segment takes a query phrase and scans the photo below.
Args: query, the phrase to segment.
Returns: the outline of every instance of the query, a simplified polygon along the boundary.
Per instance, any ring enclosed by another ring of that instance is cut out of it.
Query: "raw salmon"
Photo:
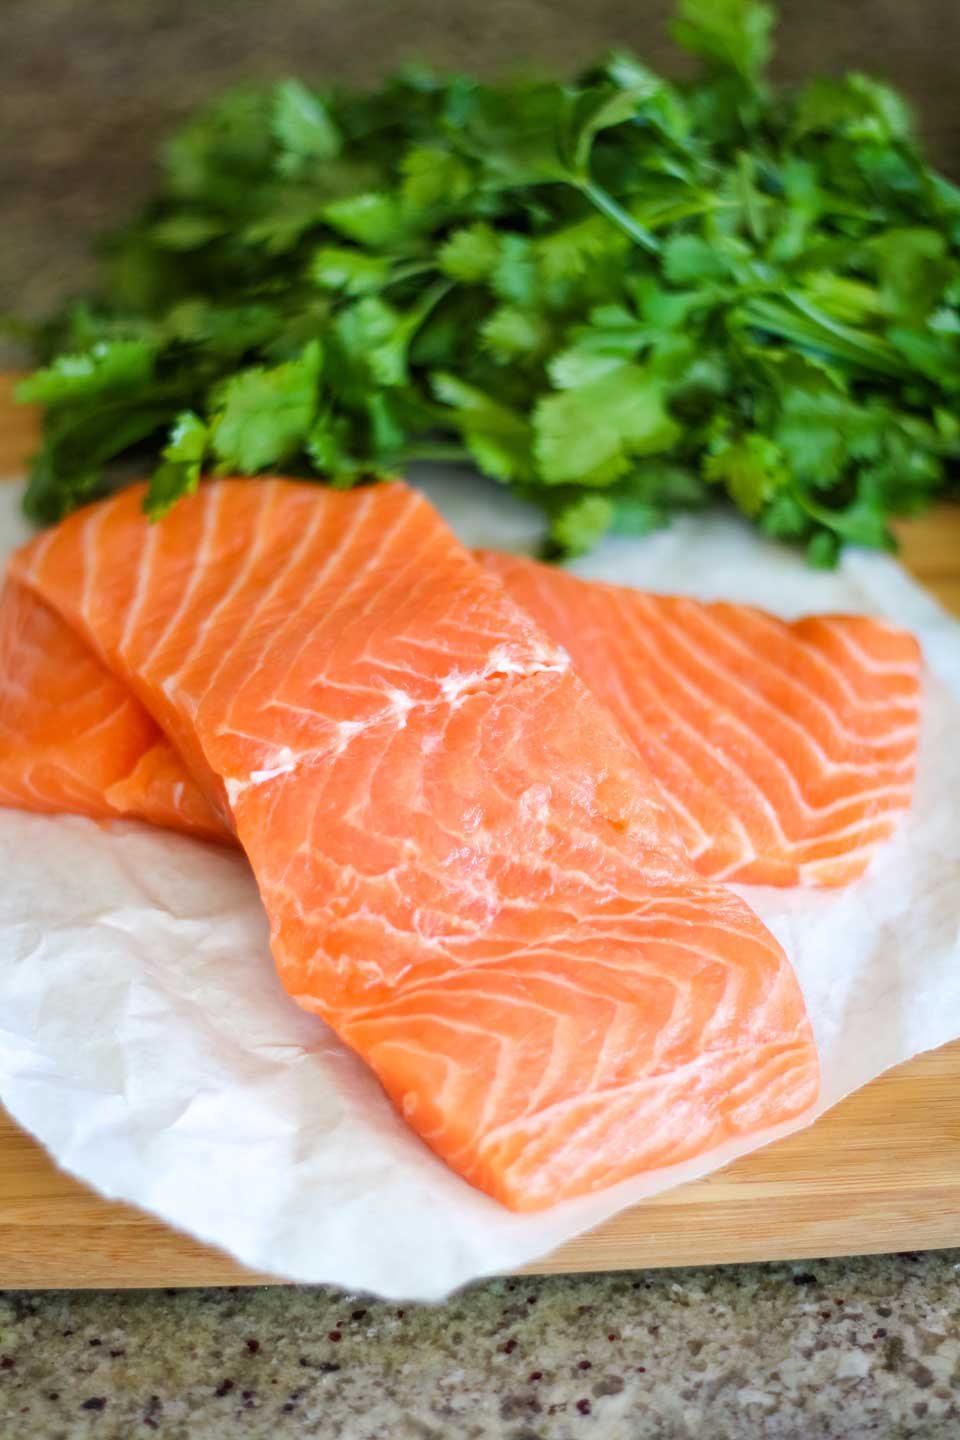
[[[367,1060],[401,1113],[433,1149],[466,1179],[515,1209],[532,1210],[713,1149],[810,1111],[818,1090],[817,1056],[799,988],[780,947],[742,899],[694,872],[647,768],[556,646],[458,542],[425,500],[397,482],[346,493],[292,482],[223,480],[207,484],[152,526],[144,519],[138,487],[77,513],[14,556],[12,575],[58,615],[161,727],[217,814],[226,812],[251,862],[270,921],[272,947],[283,985]]]
[[[36,596],[11,579],[0,594],[0,801],[2,805],[50,813],[67,812],[108,819],[123,817],[140,819],[208,839],[236,843],[154,721],[125,684],[102,665],[75,632]]]
[[[848,615],[816,615],[788,623],[753,607],[657,595],[587,580],[522,557],[483,551],[483,559],[516,599],[570,654],[582,677],[615,716],[657,779],[696,868],[705,876],[743,883],[841,885],[859,877],[910,805],[919,730],[920,649],[912,634],[880,620]]]

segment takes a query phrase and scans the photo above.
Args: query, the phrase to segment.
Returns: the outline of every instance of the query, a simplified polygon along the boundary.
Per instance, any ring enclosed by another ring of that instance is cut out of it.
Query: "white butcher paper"
[[[317,1019],[296,1008],[276,979],[257,890],[243,856],[145,826],[0,811],[0,1100],[61,1166],[107,1197],[128,1201],[235,1256],[247,1266],[300,1282],[326,1282],[395,1299],[438,1300],[471,1279],[519,1267],[627,1206],[698,1177],[797,1127],[793,1124],[538,1214],[512,1214],[450,1172],[396,1115],[370,1071]],[[644,539],[611,539],[572,567],[578,574],[658,591],[756,603],[788,618],[815,611],[842,610],[888,617],[917,634],[926,658],[919,768],[913,809],[863,878],[846,889],[821,891],[737,887],[782,943],[799,975],[820,1050],[823,1080],[818,1114],[889,1067],[960,1034],[960,628],[889,556],[854,551],[835,572],[813,571],[799,555],[765,540],[735,516],[715,512],[676,520],[669,528]],[[414,476],[467,544],[530,550],[542,526],[536,513],[466,471],[432,470]],[[0,489],[0,560],[28,535],[17,485]]]

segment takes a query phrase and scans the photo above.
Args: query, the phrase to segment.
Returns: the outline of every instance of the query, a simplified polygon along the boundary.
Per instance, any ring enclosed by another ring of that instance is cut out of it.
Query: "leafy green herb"
[[[209,443],[209,428],[192,412],[186,411],[176,419],[168,441],[161,454],[161,461],[152,474],[147,500],[148,511],[156,518],[165,513],[179,498],[196,490]]]
[[[221,469],[250,474],[280,463],[303,449],[316,412],[320,363],[320,343],[311,341],[298,359],[268,369],[260,366],[242,370],[222,382],[214,393],[211,424],[212,448]]]
[[[641,535],[677,511],[725,497],[774,538],[805,546],[813,564],[832,564],[844,543],[890,546],[889,517],[913,513],[956,486],[960,441],[960,190],[926,166],[901,97],[865,75],[814,79],[795,93],[776,93],[766,78],[774,11],[764,0],[679,0],[675,36],[703,65],[695,81],[674,85],[618,52],[572,83],[488,83],[408,69],[369,95],[287,81],[268,91],[234,91],[188,122],[166,147],[160,188],[142,213],[108,242],[101,293],[56,315],[35,334],[41,368],[21,386],[21,398],[45,407],[44,441],[27,492],[29,514],[49,522],[117,481],[113,461],[153,458],[147,509],[157,516],[196,486],[203,468],[250,473],[282,467],[344,487],[423,458],[462,458],[544,509],[547,548],[567,555],[588,549],[609,530]]]

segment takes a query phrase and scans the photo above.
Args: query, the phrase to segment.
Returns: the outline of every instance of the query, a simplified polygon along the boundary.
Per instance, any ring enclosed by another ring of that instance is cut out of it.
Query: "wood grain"
[[[802,1132],[739,1161],[720,1172],[623,1213],[527,1268],[528,1273],[566,1272],[865,1253],[960,1245],[960,1041],[915,1059],[871,1083]],[[57,1169],[42,1148],[0,1111],[0,1288],[180,1286],[278,1282],[244,1269],[223,1253],[193,1240],[127,1205],[106,1201]],[[905,564],[953,611],[960,614],[960,507],[944,507],[899,527]],[[12,408],[12,378],[0,376],[0,475],[14,475],[36,442],[36,418],[30,411]]]

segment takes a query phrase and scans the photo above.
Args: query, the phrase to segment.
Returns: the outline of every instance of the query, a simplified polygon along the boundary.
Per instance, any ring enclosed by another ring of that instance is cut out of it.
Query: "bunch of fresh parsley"
[[[960,191],[925,164],[899,96],[862,74],[812,81],[796,93],[777,94],[764,77],[773,14],[761,0],[680,0],[676,39],[703,62],[695,83],[671,85],[628,54],[615,54],[573,83],[482,83],[409,69],[370,95],[310,89],[294,79],[265,92],[232,92],[190,122],[166,146],[162,187],[140,216],[107,244],[103,293],[51,320],[36,336],[44,367],[21,385],[21,399],[45,406],[44,440],[26,495],[30,515],[50,522],[113,482],[116,459],[155,464],[147,508],[158,516],[210,471],[250,473],[281,469],[346,486],[424,458],[465,459],[544,509],[554,553],[584,552],[609,529],[638,534],[722,491],[770,535],[805,544],[814,563],[831,564],[843,542],[889,546],[888,516],[915,512],[950,487],[960,452]]]

